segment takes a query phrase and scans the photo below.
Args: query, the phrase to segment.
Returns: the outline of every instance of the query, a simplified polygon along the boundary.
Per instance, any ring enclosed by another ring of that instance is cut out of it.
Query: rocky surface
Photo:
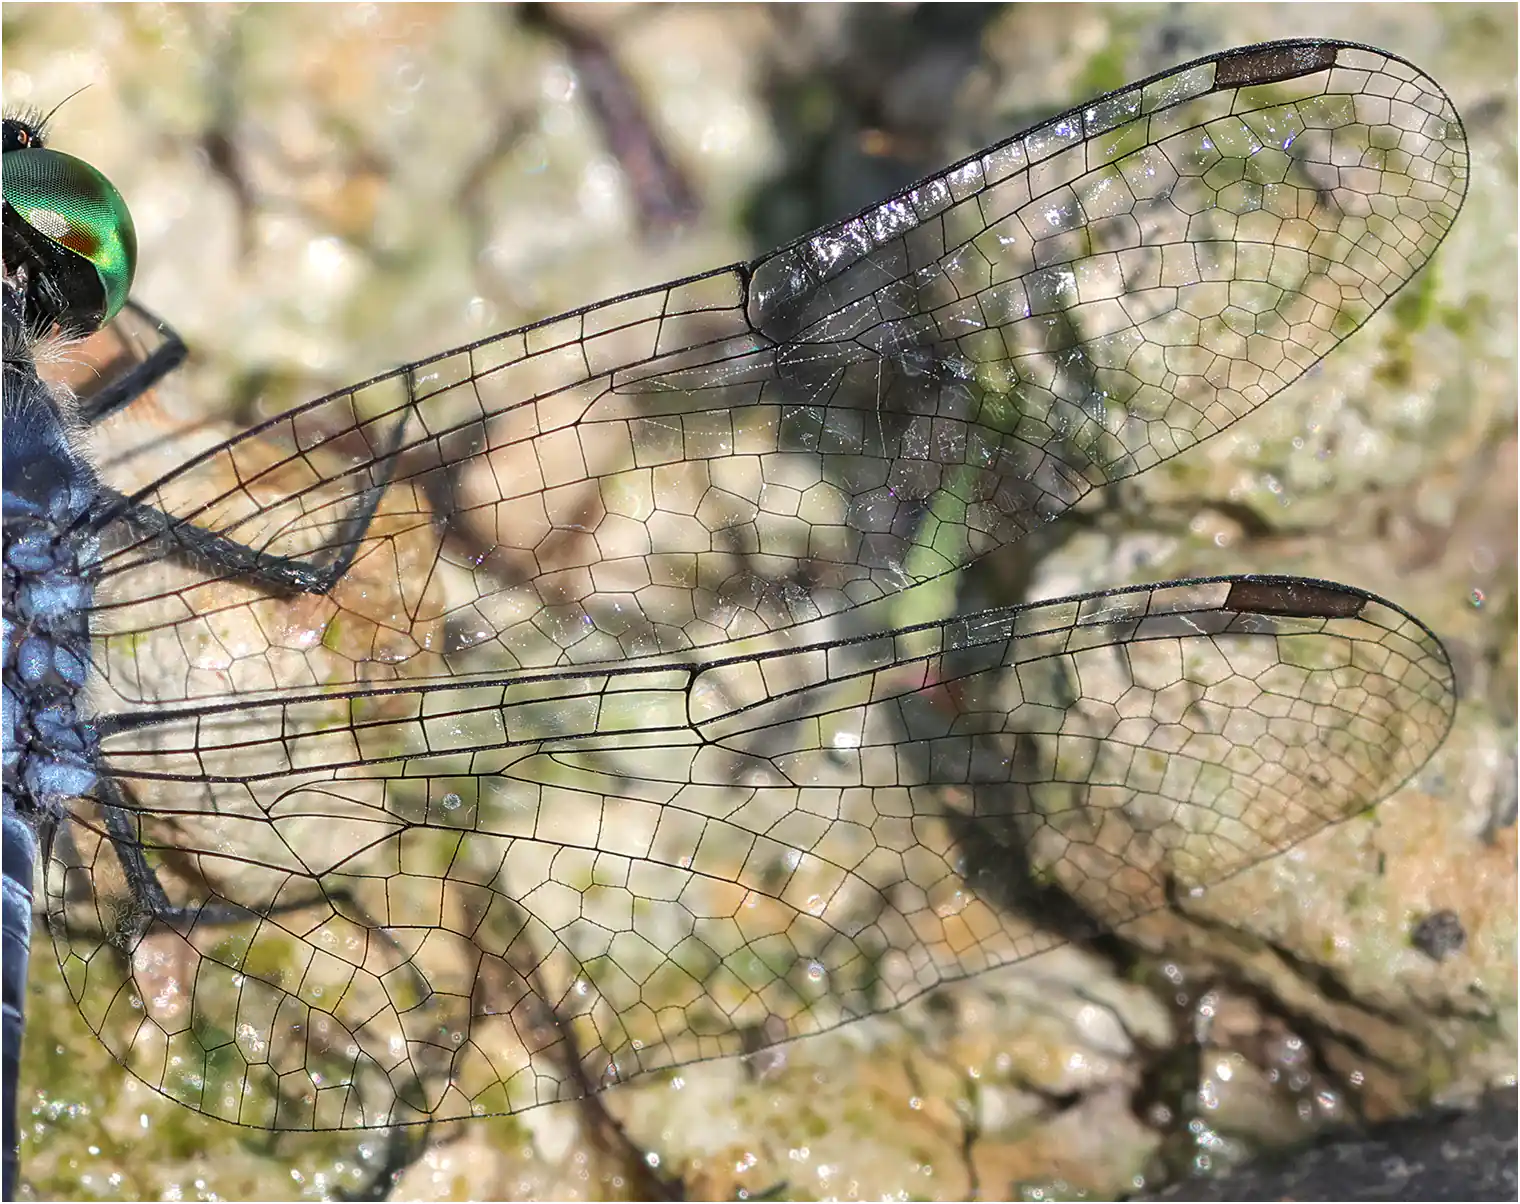
[[[1259,413],[1179,460],[1092,500],[1073,521],[979,568],[962,592],[981,603],[1194,574],[1249,570],[1313,573],[1375,589],[1421,615],[1452,649],[1463,699],[1453,736],[1415,781],[1376,809],[1193,901],[1089,947],[1067,949],[939,992],[899,1012],[762,1055],[639,1080],[595,1100],[431,1133],[396,1187],[407,1198],[636,1196],[679,1187],[691,1196],[986,1196],[1131,1193],[1358,1116],[1374,1121],[1473,1096],[1515,1070],[1516,17],[1495,6],[1339,6],[900,8],[619,8],[538,15],[481,6],[65,7],[10,5],[4,10],[5,103],[49,107],[87,84],[54,118],[55,144],[97,164],[130,200],[143,249],[137,294],[184,333],[195,358],[144,424],[102,432],[102,461],[186,427],[218,431],[409,359],[586,302],[748,256],[1081,99],[1222,46],[1308,33],[1359,39],[1410,57],[1448,88],[1465,119],[1474,158],[1467,207],[1432,266],[1362,333]],[[278,1136],[240,1131],[191,1115],[119,1072],[71,1007],[38,933],[26,1073],[31,1084],[23,1161],[33,1197],[281,1198],[363,1188],[389,1152],[381,1134]],[[661,212],[640,172],[613,158],[587,93],[586,33],[620,62],[696,206]],[[1466,939],[1437,960],[1410,942],[1422,919],[1452,912]]]
[[[1487,1093],[1474,1109],[1437,1111],[1382,1124],[1363,1134],[1331,1129],[1310,1145],[1262,1157],[1245,1169],[1220,1178],[1186,1180],[1151,1198],[1172,1200],[1306,1199],[1462,1201],[1515,1199],[1517,1194],[1517,1108],[1514,1088]]]

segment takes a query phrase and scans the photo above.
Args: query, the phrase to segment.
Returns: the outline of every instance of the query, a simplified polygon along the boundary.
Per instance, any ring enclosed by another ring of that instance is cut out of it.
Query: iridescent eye
[[[5,201],[18,217],[63,254],[81,259],[94,269],[93,273],[76,274],[76,278],[95,281],[90,296],[67,297],[68,313],[86,327],[103,325],[118,313],[129,295],[137,260],[136,230],[122,196],[102,173],[76,157],[34,145],[30,148],[11,151],[3,155],[3,192]]]

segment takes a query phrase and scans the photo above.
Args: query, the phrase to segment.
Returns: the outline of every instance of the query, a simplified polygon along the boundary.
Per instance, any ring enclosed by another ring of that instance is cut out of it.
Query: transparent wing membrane
[[[346,521],[364,495],[385,486],[380,514],[359,547],[354,571],[309,622],[332,652],[315,671],[329,683],[371,681],[384,661],[399,677],[584,663],[699,648],[837,613],[951,570],[1061,514],[1094,487],[1144,471],[1231,424],[1298,377],[1362,324],[1428,259],[1457,214],[1467,181],[1465,136],[1448,99],[1412,66],[1372,51],[1320,44],[1218,57],[1121,92],[1001,144],[867,211],[758,261],[616,300],[458,350],[291,411],[193,461],[138,495],[166,513],[279,558],[319,560],[347,542]],[[171,628],[179,644],[206,644],[223,612],[259,605],[212,579],[191,597],[135,570],[162,557],[166,540],[145,535],[106,558],[102,626],[132,642],[141,630]],[[229,655],[225,671],[145,684],[111,642],[110,683],[129,702],[222,694],[244,672],[283,685],[281,670]],[[272,650],[289,645],[284,599],[259,624]]]
[[[1439,86],[1399,58],[1339,43],[1296,41],[1218,55],[1089,103],[756,262],[631,295],[438,356],[283,414],[141,488],[105,531],[94,623],[101,759],[112,789],[81,805],[49,854],[46,900],[60,966],[90,1027],[146,1083],[214,1117],[282,1130],[370,1126],[516,1111],[700,1059],[744,1053],[901,1005],[937,985],[1033,955],[1072,935],[1041,925],[1042,903],[1056,893],[1096,932],[1233,874],[1380,800],[1415,773],[1444,739],[1456,705],[1451,664],[1435,635],[1395,605],[1343,585],[1268,576],[1172,582],[898,626],[876,602],[1015,541],[1104,484],[1141,473],[1226,427],[1284,388],[1363,324],[1432,254],[1462,205],[1468,160],[1461,122]],[[331,589],[270,589],[269,566],[336,573]],[[195,554],[209,536],[248,550],[245,564]]]
[[[251,710],[201,709],[108,737],[105,762],[144,801],[131,814],[131,840],[157,864],[182,914],[143,931],[122,911],[103,821],[89,818],[52,880],[62,964],[88,1020],[139,1075],[202,1110],[244,1123],[309,1128],[513,1111],[665,1067],[819,1031],[899,1004],[944,981],[1024,958],[1058,943],[1040,924],[1036,886],[1060,889],[1100,926],[1118,925],[1162,904],[1168,890],[1206,886],[1369,806],[1417,770],[1446,734],[1455,698],[1450,664],[1432,633],[1393,606],[1351,589],[1292,579],[1244,578],[1168,584],[1000,610],[844,643],[696,663],[517,676],[488,683],[301,697]],[[94,882],[93,905],[68,908],[74,877]]]

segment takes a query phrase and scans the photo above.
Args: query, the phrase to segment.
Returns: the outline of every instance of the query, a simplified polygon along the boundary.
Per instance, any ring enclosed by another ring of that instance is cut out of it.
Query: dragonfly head
[[[79,158],[45,147],[41,123],[25,117],[8,116],[3,119],[3,199],[4,263],[7,287],[23,294],[22,308],[33,331],[57,325],[69,334],[85,336],[109,322],[127,301],[137,262],[137,244],[134,224],[122,196],[103,174]]]

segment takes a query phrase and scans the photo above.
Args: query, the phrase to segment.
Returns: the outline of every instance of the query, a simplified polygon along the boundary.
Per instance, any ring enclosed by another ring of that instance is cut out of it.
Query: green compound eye
[[[101,297],[79,300],[81,308],[102,312],[101,326],[117,314],[128,298],[138,257],[135,228],[123,198],[104,175],[84,161],[56,150],[40,148],[9,151],[3,155],[3,199],[24,222],[54,245],[92,265],[101,290]]]

